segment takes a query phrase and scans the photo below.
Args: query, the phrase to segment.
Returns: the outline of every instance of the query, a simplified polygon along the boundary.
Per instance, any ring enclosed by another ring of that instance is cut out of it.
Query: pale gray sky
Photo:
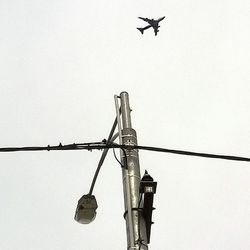
[[[29,146],[78,142],[98,141],[107,137],[115,116],[113,95],[125,90],[130,94],[133,124],[137,131],[139,144],[213,153],[250,156],[250,28],[250,3],[246,0],[212,0],[152,1],[146,0],[130,1],[96,1],[42,0],[31,1],[1,0],[0,5],[0,100],[1,106],[0,147],[11,146]],[[88,191],[101,152],[25,152],[0,154],[0,195],[1,199],[0,214],[0,250],[77,250],[126,249],[126,242],[121,175],[119,166],[110,152],[102,169],[94,192],[98,202],[97,218],[92,224],[82,225],[75,222],[73,218],[78,199]],[[153,221],[150,250],[250,250],[250,163],[224,161],[140,151],[141,173],[146,168],[158,183]],[[143,36],[135,29],[146,24],[138,16],[153,18],[166,17],[162,23],[157,37],[148,29]]]

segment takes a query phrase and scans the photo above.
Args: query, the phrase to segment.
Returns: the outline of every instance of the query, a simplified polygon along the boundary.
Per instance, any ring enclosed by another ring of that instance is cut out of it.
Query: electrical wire
[[[170,149],[155,147],[148,146],[134,145],[118,145],[118,144],[112,145],[108,145],[103,147],[120,148],[123,148],[128,150],[132,150],[136,149],[143,150],[159,152],[177,154],[191,156],[203,157],[208,158],[212,158],[228,160],[241,161],[245,161],[249,162],[250,160],[250,158],[238,156],[226,155],[213,154],[207,153],[203,153],[190,151],[178,150]],[[101,149],[102,147],[101,145],[94,145],[90,148],[95,149]]]
[[[191,156],[203,157],[208,158],[212,158],[228,160],[240,161],[244,161],[249,162],[250,158],[238,156],[228,155],[222,155],[216,154],[204,153],[189,151],[171,149],[155,147],[148,146],[134,145],[122,145],[111,143],[105,143],[109,141],[102,141],[104,142],[82,143],[76,144],[76,143],[65,145],[59,144],[59,146],[51,146],[49,145],[45,147],[10,147],[0,148],[0,152],[4,152],[25,151],[42,151],[65,150],[86,150],[90,151],[95,150],[100,150],[113,148],[117,148],[129,150],[133,150],[135,149],[159,152],[177,154]]]
[[[113,148],[113,153],[116,160],[121,166],[122,168],[127,169],[128,169],[127,161],[127,157],[125,149],[122,148],[121,150],[123,151],[123,154],[125,158],[125,162],[124,163],[126,164],[122,164],[121,161],[120,162],[116,155],[115,150],[115,148]]]
[[[92,181],[89,192],[89,195],[91,195],[93,191],[98,175],[102,165],[105,159],[109,149],[107,147],[103,152],[100,159],[96,170],[93,178]],[[117,124],[117,118],[115,118],[114,122],[108,137],[107,141],[105,140],[103,140],[103,143],[105,143],[105,145],[109,145],[109,144],[112,140],[113,135]],[[113,141],[116,137],[116,135],[114,139],[113,137]]]
[[[135,149],[138,149],[151,151],[169,153],[178,154],[182,155],[193,156],[209,158],[214,158],[227,160],[244,161],[250,161],[250,158],[237,156],[227,155],[223,155],[206,153],[194,152],[190,151],[178,150],[162,148],[157,147],[141,146],[134,146]]]

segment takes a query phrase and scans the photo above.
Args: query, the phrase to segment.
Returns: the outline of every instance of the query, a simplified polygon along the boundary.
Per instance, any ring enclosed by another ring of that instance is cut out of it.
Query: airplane
[[[145,18],[141,17],[138,17],[138,18],[143,20],[144,21],[149,23],[149,25],[143,28],[137,28],[143,35],[144,30],[149,29],[151,26],[154,30],[155,36],[157,35],[157,32],[159,32],[159,29],[157,29],[161,26],[159,26],[159,22],[163,20],[165,17],[166,16],[162,17],[156,20],[152,19]]]

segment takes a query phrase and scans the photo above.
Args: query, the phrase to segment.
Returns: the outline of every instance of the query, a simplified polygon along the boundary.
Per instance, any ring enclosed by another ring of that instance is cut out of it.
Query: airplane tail
[[[142,28],[137,28],[141,33],[142,35],[144,31],[144,29]]]

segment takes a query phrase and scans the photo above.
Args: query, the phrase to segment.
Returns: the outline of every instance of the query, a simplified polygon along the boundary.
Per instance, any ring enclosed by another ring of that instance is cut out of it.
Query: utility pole
[[[125,149],[126,157],[121,150],[121,162],[127,164],[127,168],[123,168],[122,172],[123,182],[124,202],[125,210],[124,217],[126,221],[127,243],[127,250],[148,250],[147,242],[148,242],[147,238],[145,220],[142,214],[142,207],[140,195],[140,183],[141,179],[139,161],[138,150],[129,150]],[[122,92],[120,95],[120,110],[117,105],[118,101],[117,96],[115,96],[116,100],[116,106],[118,126],[120,141],[123,145],[137,145],[137,140],[136,131],[132,127],[131,118],[130,114],[131,110],[129,104],[129,97],[127,92]],[[121,113],[122,123],[120,120],[120,111]]]

